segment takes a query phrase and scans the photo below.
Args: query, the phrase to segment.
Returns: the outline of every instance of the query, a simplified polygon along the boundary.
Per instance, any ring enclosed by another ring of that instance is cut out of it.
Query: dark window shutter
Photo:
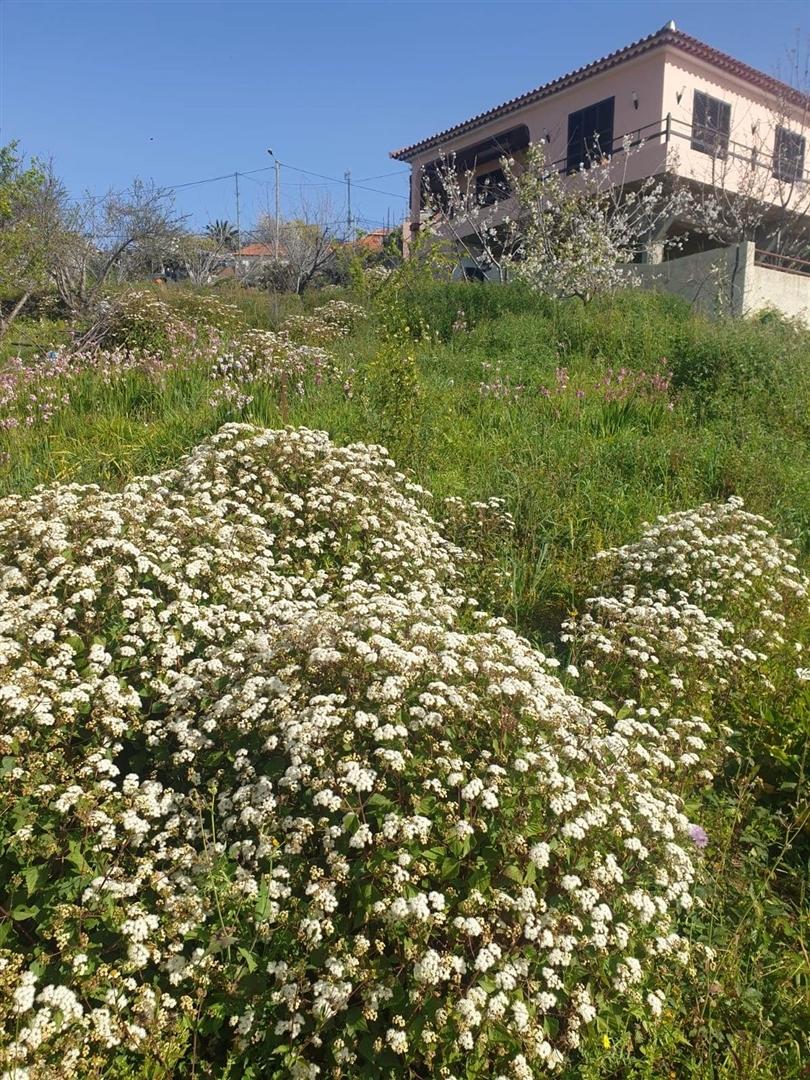
[[[579,111],[569,115],[568,122],[567,166],[568,172],[578,169],[584,158],[583,122],[584,118],[583,111]]]
[[[795,178],[799,180],[803,179],[806,147],[806,140],[804,136],[798,136],[795,161],[795,170],[796,168]]]
[[[693,115],[691,147],[700,152],[723,158],[727,155],[730,130],[731,105],[696,89],[693,100]]]
[[[598,132],[599,148],[601,152],[608,155],[612,153],[613,145],[614,107],[615,100],[612,96],[597,105],[597,120],[596,131]]]
[[[805,137],[796,132],[792,132],[779,125],[776,130],[774,152],[773,175],[778,178],[792,183],[803,178],[806,144]]]
[[[700,129],[705,128],[707,121],[707,96],[699,91],[694,91],[693,114],[693,126]]]
[[[717,130],[728,139],[730,133],[731,103],[718,102],[719,110]]]
[[[599,157],[608,156],[612,153],[615,99],[612,97],[569,114],[568,122],[567,170],[571,172]]]

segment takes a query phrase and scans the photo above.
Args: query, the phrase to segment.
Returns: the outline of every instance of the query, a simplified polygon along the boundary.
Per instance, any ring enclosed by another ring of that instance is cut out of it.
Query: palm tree
[[[226,219],[217,219],[208,224],[205,231],[207,236],[216,242],[218,246],[230,251],[235,250],[238,244],[239,236],[237,228]]]

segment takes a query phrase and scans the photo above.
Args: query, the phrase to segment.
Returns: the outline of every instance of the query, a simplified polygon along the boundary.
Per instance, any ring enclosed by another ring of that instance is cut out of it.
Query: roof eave
[[[425,151],[440,147],[446,140],[456,138],[562,91],[582,81],[660,47],[669,46],[704,60],[773,95],[780,95],[791,103],[810,109],[810,98],[794,88],[729,56],[667,24],[661,30],[561,77],[416,143],[391,152],[388,156],[397,161],[410,162]]]

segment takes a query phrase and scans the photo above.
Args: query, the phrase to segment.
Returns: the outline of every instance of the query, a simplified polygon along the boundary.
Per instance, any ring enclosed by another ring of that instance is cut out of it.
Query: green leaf
[[[389,810],[392,808],[393,804],[391,800],[379,793],[375,793],[370,796],[366,804],[366,808],[374,810]]]
[[[253,973],[257,968],[257,962],[253,954],[243,947],[239,947],[238,951],[247,965],[249,973]]]
[[[68,848],[67,860],[82,873],[89,873],[91,869],[80,849],[80,842],[74,839],[69,841]]]
[[[25,869],[22,876],[26,884],[27,894],[29,898],[36,892],[38,887],[46,875],[46,868],[41,866],[32,866]]]
[[[38,914],[40,909],[35,906],[18,905],[10,911],[11,918],[16,921],[22,921],[33,917]]]
[[[448,879],[456,877],[459,871],[460,865],[459,860],[451,856],[447,856],[442,862],[440,868],[440,874],[443,879]]]

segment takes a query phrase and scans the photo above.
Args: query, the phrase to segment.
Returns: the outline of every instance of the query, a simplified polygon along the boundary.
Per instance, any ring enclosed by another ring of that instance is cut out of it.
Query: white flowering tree
[[[596,295],[637,283],[629,265],[637,260],[669,223],[686,212],[690,201],[685,190],[651,176],[633,184],[627,182],[631,161],[642,147],[631,147],[628,140],[619,155],[599,157],[568,176],[548,165],[543,145],[530,145],[524,164],[505,163],[505,170],[515,192],[523,236],[522,250],[514,268],[515,275],[542,291],[561,297],[578,297],[586,302]]]
[[[548,164],[543,144],[531,144],[522,156],[501,159],[505,186],[494,192],[482,177],[457,171],[452,158],[444,159],[430,174],[424,193],[432,231],[452,240],[463,253],[474,260],[482,270],[497,269],[501,281],[510,276],[526,281],[539,290],[560,297],[578,297],[586,302],[598,294],[635,284],[637,280],[630,267],[673,220],[687,212],[692,202],[685,189],[653,177],[629,184],[630,163],[642,146],[630,146],[629,138],[618,155],[597,157],[574,174],[566,174]]]
[[[456,249],[468,258],[483,272],[497,270],[499,281],[507,281],[515,259],[520,257],[524,241],[524,233],[518,218],[504,209],[503,200],[507,192],[495,176],[478,178],[473,170],[464,171],[458,168],[455,154],[442,157],[423,179],[423,206],[429,216],[429,228],[434,235],[452,241]]]

